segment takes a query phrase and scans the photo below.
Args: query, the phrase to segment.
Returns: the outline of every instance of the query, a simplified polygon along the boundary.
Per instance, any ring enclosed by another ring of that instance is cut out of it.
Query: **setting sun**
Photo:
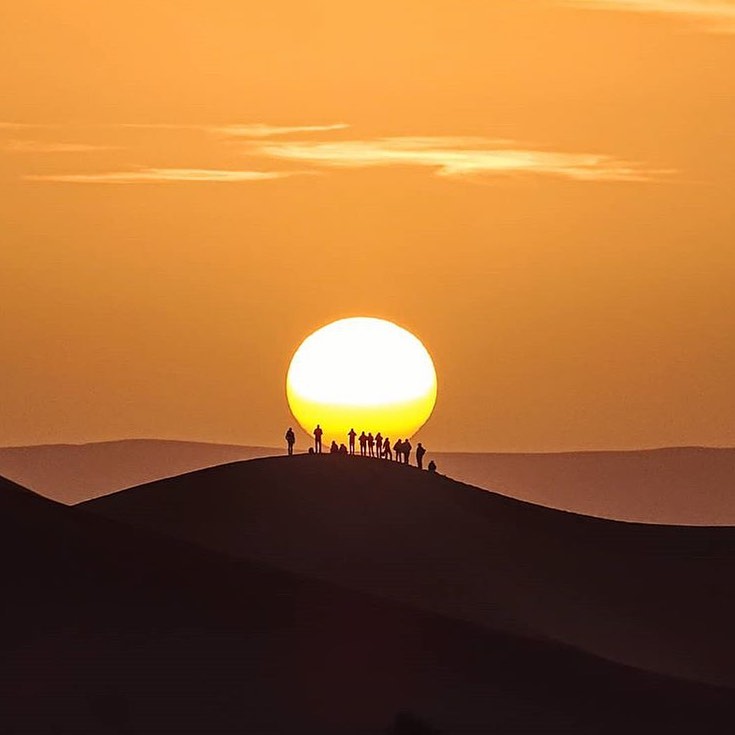
[[[323,427],[325,440],[345,441],[348,430],[379,432],[394,439],[410,437],[427,421],[435,406],[437,391],[437,379],[432,359],[421,341],[406,330],[386,320],[363,317],[338,320],[318,330],[304,340],[292,358],[287,377],[287,395],[290,408],[300,425],[310,434],[318,422]]]

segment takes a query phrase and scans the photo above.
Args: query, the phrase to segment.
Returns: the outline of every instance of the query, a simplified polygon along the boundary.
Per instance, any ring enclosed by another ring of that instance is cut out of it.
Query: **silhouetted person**
[[[322,439],[323,431],[318,423],[313,433],[315,441],[315,453],[322,453]]]
[[[390,438],[386,437],[383,443],[383,449],[382,454],[383,458],[393,460],[393,455],[391,449]]]
[[[333,453],[338,453],[339,449],[338,445],[337,445],[336,441],[332,440],[330,447],[330,453],[335,454]]]
[[[405,439],[402,443],[402,448],[404,460],[404,463],[409,464],[412,447],[409,440]]]
[[[428,468],[427,468],[429,472],[435,473],[437,468],[436,464],[432,459],[429,463]]]
[[[375,438],[376,456],[379,458],[383,457],[383,438],[380,432],[378,432]]]
[[[367,437],[364,431],[362,431],[358,439],[360,447],[360,456],[366,456]]]
[[[293,450],[296,439],[293,429],[290,426],[285,435],[286,440],[288,448],[288,454],[289,456],[293,455]]]
[[[416,455],[417,465],[419,469],[423,469],[423,458],[426,452],[426,451],[421,442],[419,442],[416,449]]]
[[[400,463],[402,462],[403,452],[403,446],[402,442],[399,438],[395,443],[393,447],[395,454],[395,460]]]
[[[348,434],[349,444],[349,454],[354,456],[355,452],[355,439],[357,435],[353,427]]]
[[[346,455],[348,454],[348,450],[345,444],[341,443],[338,450],[340,454],[344,454]]]
[[[371,432],[367,434],[368,452],[370,457],[375,456],[374,445],[375,447],[375,438]]]

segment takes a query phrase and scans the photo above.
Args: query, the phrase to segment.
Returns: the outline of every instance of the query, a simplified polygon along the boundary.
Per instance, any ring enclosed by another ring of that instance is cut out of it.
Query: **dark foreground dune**
[[[0,632],[1,665],[0,733],[124,733],[128,734],[341,733],[429,732],[411,725],[412,717],[399,717],[405,728],[389,729],[398,712],[407,711],[445,733],[725,733],[735,713],[732,691],[675,680],[617,665],[568,647],[467,624],[256,563],[229,558],[40,498],[9,482],[0,480],[0,512],[4,602]],[[283,468],[308,483],[328,463],[293,464]],[[283,460],[255,464],[278,476]],[[324,514],[345,512],[341,503]],[[248,465],[221,469],[242,472]]]
[[[735,529],[723,528],[649,526],[601,520],[531,505],[392,463],[327,455],[256,460],[213,468],[131,489],[83,504],[86,510],[172,536],[234,557],[268,563],[288,571],[342,585],[481,626],[560,641],[614,661],[691,680],[735,686]]]

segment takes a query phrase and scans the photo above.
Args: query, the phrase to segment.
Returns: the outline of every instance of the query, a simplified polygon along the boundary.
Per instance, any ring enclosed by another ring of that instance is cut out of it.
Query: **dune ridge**
[[[328,581],[485,627],[552,639],[628,665],[712,684],[735,686],[735,640],[731,633],[735,607],[732,585],[735,568],[735,529],[722,527],[674,527],[608,521],[537,506],[392,463],[327,455],[261,459],[216,467],[130,489],[82,504],[83,509],[239,558],[257,560],[303,575]]]

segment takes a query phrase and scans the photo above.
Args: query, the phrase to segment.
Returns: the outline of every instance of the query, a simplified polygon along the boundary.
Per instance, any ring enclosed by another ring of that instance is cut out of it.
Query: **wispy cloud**
[[[11,139],[0,143],[0,150],[7,152],[30,153],[77,153],[92,152],[117,149],[115,147],[85,144],[81,143],[55,142],[51,142],[28,140]]]
[[[390,137],[381,139],[332,142],[267,142],[253,145],[250,150],[261,155],[330,167],[355,168],[394,166],[414,166],[432,168],[438,176],[455,177],[503,176],[524,174],[550,176],[580,181],[653,181],[668,172],[650,170],[638,164],[599,154],[555,152],[512,147],[507,142],[481,138],[409,137]]]
[[[660,14],[684,18],[698,23],[708,30],[716,32],[735,33],[735,0],[558,0],[561,4],[584,8]]]
[[[16,130],[32,128],[38,128],[49,127],[45,124],[25,123],[9,121],[0,121],[0,130]]]
[[[210,126],[206,128],[211,132],[218,133],[226,136],[250,138],[263,138],[306,133],[329,132],[347,129],[349,125],[345,123],[339,123],[318,125],[279,126],[257,123],[251,124],[219,126]]]
[[[180,130],[197,130],[228,137],[257,139],[298,134],[338,131],[350,128],[347,123],[338,123],[307,125],[273,125],[265,123],[250,123],[221,125],[205,124],[151,123],[122,123],[113,127],[141,129]]]
[[[225,183],[257,182],[284,178],[304,173],[291,171],[263,171],[175,168],[148,168],[135,171],[120,171],[79,174],[26,175],[24,179],[30,181],[83,184],[155,184],[185,182],[202,182]]]

